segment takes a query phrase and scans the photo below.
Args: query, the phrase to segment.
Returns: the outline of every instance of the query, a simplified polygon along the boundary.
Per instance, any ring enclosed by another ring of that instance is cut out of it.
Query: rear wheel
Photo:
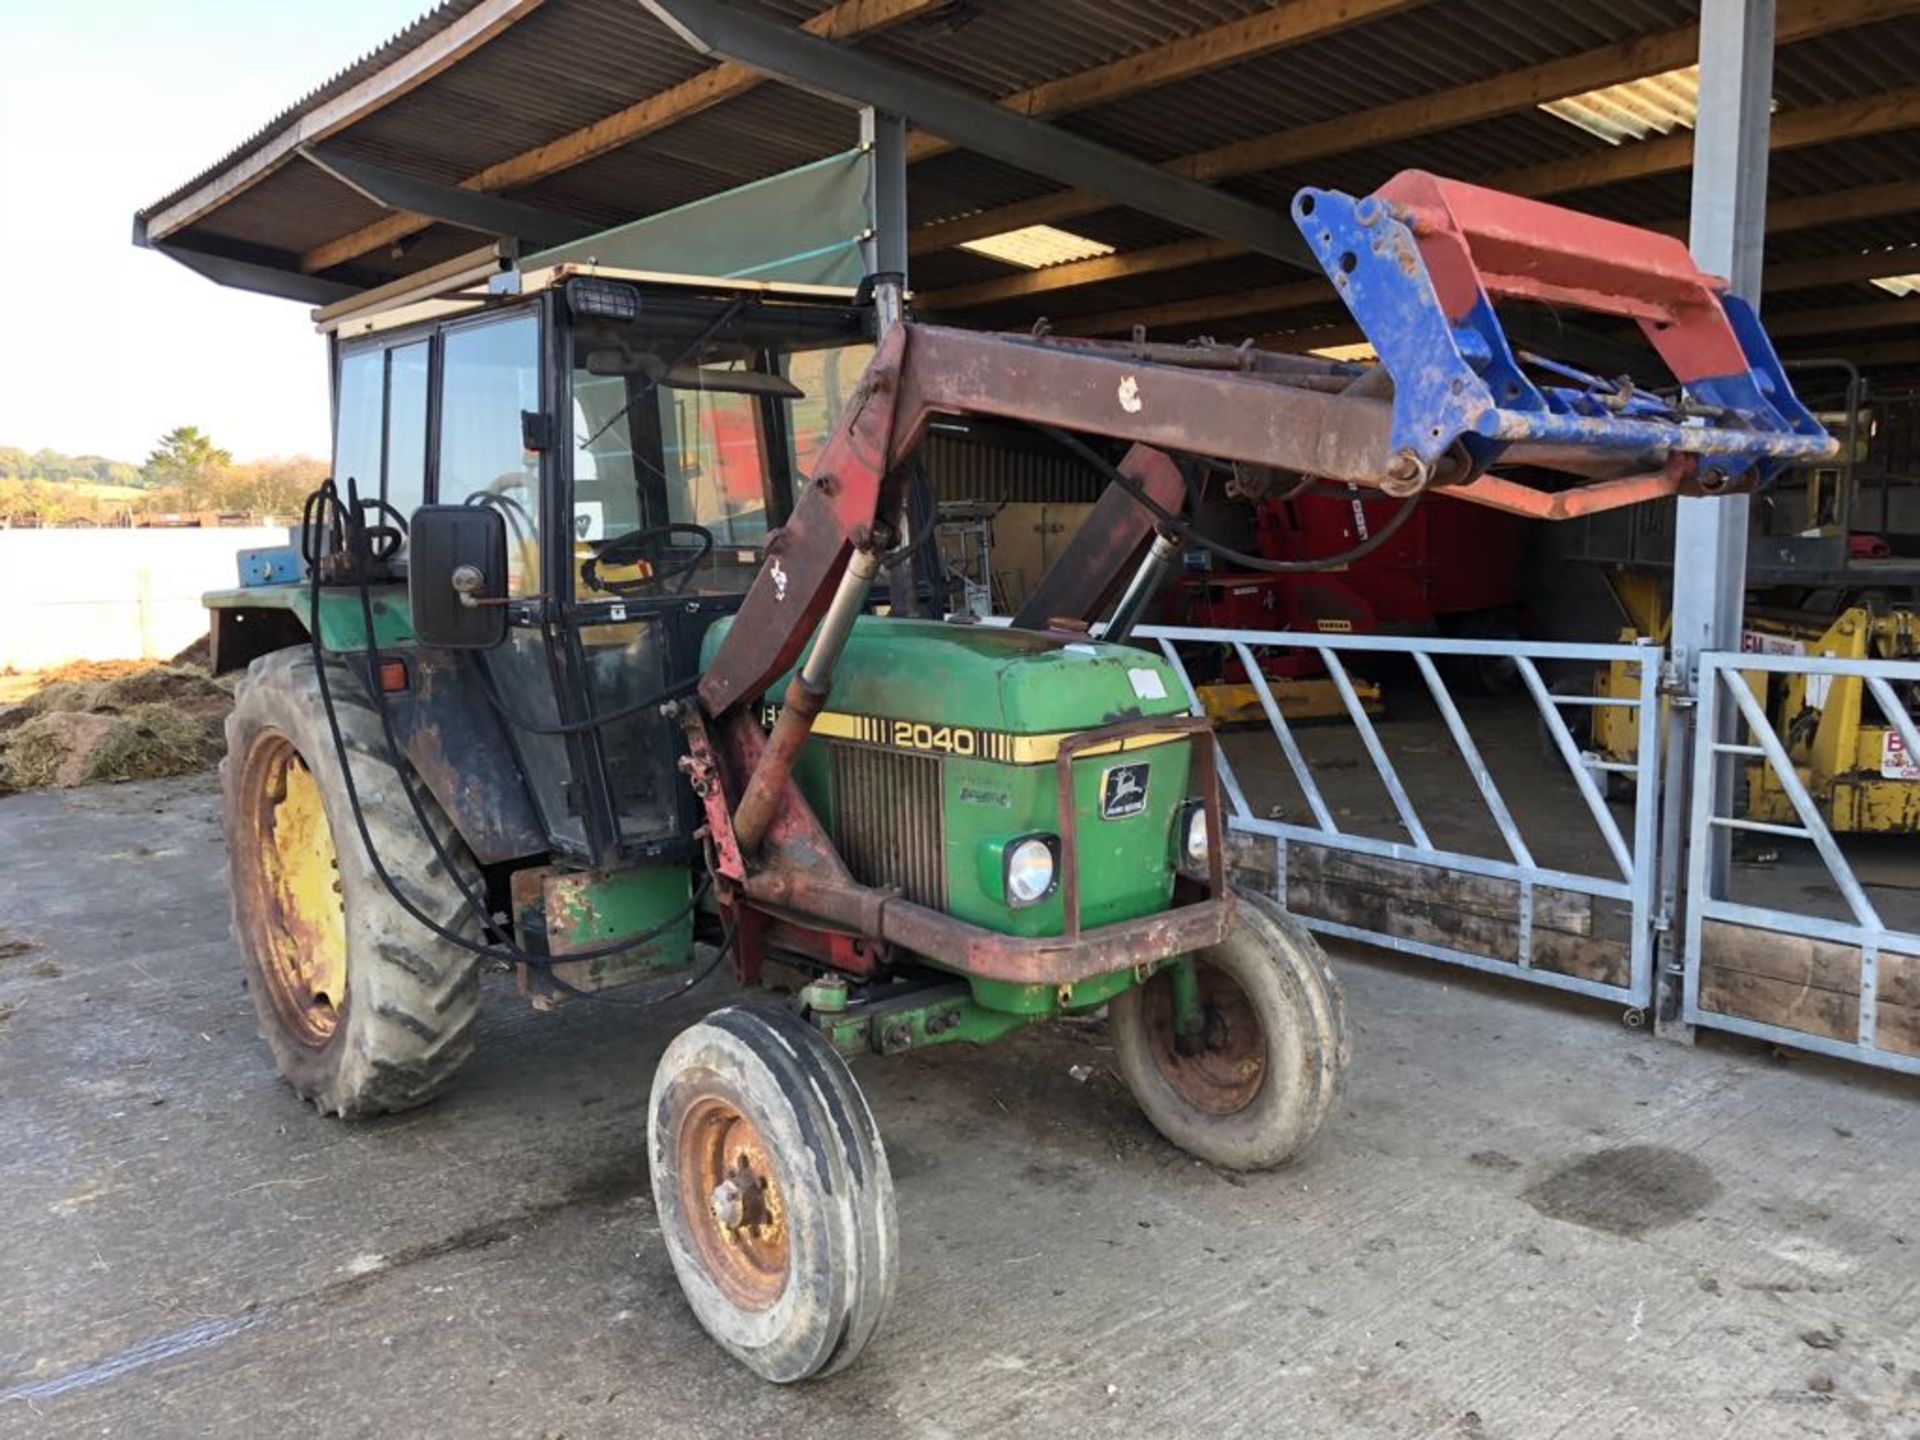
[[[653,1083],[648,1124],[652,1187],[668,1256],[697,1320],[723,1347],[763,1378],[784,1383],[832,1373],[852,1363],[876,1332],[892,1295],[896,1269],[897,1237],[891,1177],[876,1126],[846,1064],[817,1031],[790,1013],[729,1007],[686,1029],[666,1049]]]
[[[1343,996],[1315,938],[1270,900],[1242,892],[1235,929],[1223,942],[1193,956],[1199,1025],[1195,1034],[1176,1034],[1174,975],[1165,969],[1110,1002],[1111,1025],[1120,1072],[1149,1121],[1171,1142],[1201,1159],[1235,1170],[1256,1170],[1277,1166],[1302,1151],[1322,1126],[1340,1090],[1349,1055]]]
[[[374,872],[355,828],[310,649],[281,650],[255,660],[240,685],[227,727],[228,755],[221,768],[231,873],[232,927],[261,1030],[283,1077],[323,1113],[358,1116],[408,1109],[437,1094],[470,1052],[479,996],[475,956],[425,929],[402,909]],[[329,661],[326,680],[349,755],[367,829],[390,875],[413,904],[452,932],[477,937],[479,926],[423,834],[403,792],[373,702],[346,667]],[[477,868],[433,799],[422,792],[423,807],[470,889],[479,884]]]

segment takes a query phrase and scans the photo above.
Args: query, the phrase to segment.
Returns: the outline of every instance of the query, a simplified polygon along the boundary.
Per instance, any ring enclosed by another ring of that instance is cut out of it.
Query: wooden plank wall
[[[1394,939],[1417,941],[1517,965],[1519,885],[1513,882],[1449,871],[1436,866],[1377,858],[1296,841],[1287,847],[1285,903],[1296,914],[1338,922]],[[1858,1040],[1861,958],[1855,946],[1709,921],[1703,927],[1699,1004],[1704,1010],[1850,1043]],[[1630,908],[1625,904],[1543,886],[1536,887],[1531,967],[1617,985],[1628,984]],[[1920,955],[1883,952],[1877,964],[1876,1045],[1893,1053],[1920,1057]],[[1277,845],[1262,837],[1230,835],[1229,866],[1236,880],[1269,895],[1275,892]]]
[[[1709,920],[1703,924],[1699,1004],[1706,1010],[1846,1042],[1858,1040],[1861,956],[1854,946]],[[1920,956],[1882,952],[1877,962],[1876,1047],[1907,1056],[1920,1056]]]
[[[1287,846],[1285,902],[1292,912],[1373,931],[1391,939],[1413,940],[1519,966],[1519,882],[1472,875],[1427,864],[1383,859],[1301,841]],[[1532,968],[1624,987],[1631,979],[1629,905],[1546,886],[1536,886],[1530,958]],[[1276,846],[1263,837],[1231,836],[1229,853],[1236,878],[1269,894],[1274,892]]]

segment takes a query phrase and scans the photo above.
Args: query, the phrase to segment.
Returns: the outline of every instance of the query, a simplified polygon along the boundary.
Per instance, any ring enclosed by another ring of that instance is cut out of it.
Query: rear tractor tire
[[[1238,1171],[1277,1167],[1303,1150],[1323,1125],[1342,1087],[1350,1054],[1343,995],[1313,935],[1269,899],[1241,891],[1235,929],[1221,943],[1192,956],[1201,1020],[1198,1034],[1182,1044],[1176,1036],[1173,976],[1164,969],[1112,999],[1109,1009],[1119,1071],[1149,1121],[1170,1142],[1202,1160]]]
[[[470,1052],[479,996],[476,956],[428,931],[402,909],[375,873],[357,831],[309,648],[277,651],[255,660],[239,686],[226,729],[228,754],[221,767],[231,879],[232,929],[264,1039],[293,1090],[325,1114],[356,1117],[404,1110],[425,1103],[445,1086]],[[326,678],[369,834],[389,874],[416,907],[456,934],[478,939],[479,925],[421,831],[391,760],[375,703],[347,667],[328,661]],[[420,788],[424,810],[470,889],[480,884],[476,865],[433,799]]]
[[[658,1064],[651,1092],[648,1133],[652,1185],[661,1234],[673,1267],[696,1319],[720,1345],[763,1379],[784,1384],[833,1373],[852,1363],[878,1330],[894,1290],[898,1248],[893,1186],[878,1128],[844,1061],[815,1029],[788,1011],[732,1007],[717,1011],[676,1036]]]

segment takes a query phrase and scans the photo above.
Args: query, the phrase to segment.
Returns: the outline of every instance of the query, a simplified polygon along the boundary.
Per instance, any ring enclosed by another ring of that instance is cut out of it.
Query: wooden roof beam
[[[1411,9],[1427,0],[1280,0],[1271,8],[1092,68],[1002,96],[995,103],[1033,119],[1087,109],[1192,78]],[[930,158],[957,148],[944,137],[916,132],[908,142],[908,162]]]
[[[1568,159],[1498,172],[1478,182],[1516,195],[1537,196],[1584,190],[1691,168],[1695,135],[1687,131]],[[1771,149],[1779,151],[1920,126],[1920,86],[1859,99],[1779,112],[1772,118]]]
[[[1857,254],[1845,254],[1782,262],[1766,267],[1763,273],[1763,294],[1866,281],[1903,275],[1920,274],[1920,243]]]
[[[949,137],[970,150],[1059,183],[1096,189],[1119,205],[1166,219],[1190,232],[1236,242],[1309,273],[1319,269],[1305,243],[1283,211],[1180,176],[1125,151],[1001,107],[972,92],[859,50],[802,34],[725,0],[640,0],[698,50],[750,66],[805,91],[851,106],[866,106]]]
[[[1247,253],[1245,246],[1228,241],[1204,237],[996,277],[983,281],[916,294],[916,308],[928,311],[963,309],[1055,291],[1193,266]]]
[[[1055,331],[1066,335],[1093,336],[1127,333],[1144,326],[1149,332],[1248,316],[1273,314],[1336,300],[1338,295],[1326,281],[1307,280],[1080,316],[1064,317],[1055,323]]]
[[[1777,339],[1809,335],[1842,333],[1903,327],[1920,327],[1920,296],[1907,296],[1863,304],[1786,313],[1768,319],[1768,332]]]
[[[1295,282],[1061,319],[1055,327],[1060,333],[1076,335],[1126,334],[1139,325],[1155,330],[1279,312],[1323,303],[1334,296],[1330,286],[1320,281]],[[1836,224],[1920,211],[1920,181],[1904,181],[1779,202],[1768,207],[1768,234],[1822,227],[1837,215]],[[1846,255],[1775,264],[1764,271],[1764,294],[1920,271],[1920,244],[1866,255]],[[1686,221],[1682,217],[1647,228],[1684,235]],[[1143,257],[1158,257],[1173,248],[1164,246],[1134,253]],[[1073,267],[1064,266],[1033,273],[1034,280]],[[929,306],[951,290],[919,297]],[[1039,293],[1041,286],[1031,285],[1026,293]],[[1138,266],[1128,273],[1144,273]]]
[[[1428,0],[1282,0],[1271,9],[1101,65],[1003,96],[998,105],[1035,118],[1093,107],[1293,46],[1423,4]],[[589,160],[744,92],[764,79],[738,66],[723,64],[549,143],[486,168],[461,183],[469,189],[496,191],[527,185]],[[828,38],[850,38],[888,27],[946,0],[850,0],[802,27]],[[303,271],[323,270],[407,238],[427,227],[427,217],[402,213],[390,216],[307,252],[301,259]],[[908,141],[908,162],[946,153],[955,147],[940,137],[917,131]]]
[[[1920,339],[1900,338],[1845,345],[1843,354],[1838,356],[1861,366],[1920,364]],[[1814,346],[1795,350],[1786,357],[1789,361],[1797,359],[1829,358],[1834,350],[1831,346],[1824,348]]]
[[[1063,265],[924,294],[919,301],[930,310],[964,308],[1204,263],[1246,252],[1217,242],[1180,241],[1092,261]],[[1595,156],[1498,173],[1475,182],[1515,193],[1539,196],[1684,168],[1691,163],[1693,135],[1684,133],[1613,149]],[[1822,143],[1838,138],[1920,126],[1920,88],[1790,112],[1775,117],[1775,149]],[[1768,231],[1795,229],[1920,208],[1920,182],[1904,181],[1769,207]],[[1265,307],[1247,308],[1262,293],[1302,294],[1320,289],[1316,282],[1221,298],[1221,303],[1235,308],[1203,318],[1229,318],[1234,314],[1265,313]],[[1649,227],[1684,234],[1684,219]],[[1784,288],[1769,277],[1772,288]]]
[[[722,62],[689,79],[547,143],[484,168],[461,181],[461,188],[492,192],[527,186],[667,127],[766,83],[765,77],[740,65]],[[822,38],[849,39],[883,30],[944,4],[948,0],[843,0],[799,27]],[[299,260],[304,273],[323,271],[402,241],[434,224],[428,216],[401,211],[305,252]]]
[[[1816,229],[1920,211],[1920,180],[1904,180],[1852,188],[1848,190],[1769,203],[1765,226],[1768,234]],[[1689,224],[1684,215],[1646,227],[1685,238]]]
[[[1416,97],[1171,160],[1165,167],[1189,179],[1216,181],[1378,146],[1527,110],[1544,103],[1693,63],[1698,55],[1697,25],[1613,44],[1433,94]],[[1068,221],[1108,207],[1111,202],[1093,191],[1077,188],[920,227],[910,239],[910,253],[924,254],[1028,225]],[[1777,20],[1777,43],[1783,44],[1920,10],[1920,0],[1781,0]]]

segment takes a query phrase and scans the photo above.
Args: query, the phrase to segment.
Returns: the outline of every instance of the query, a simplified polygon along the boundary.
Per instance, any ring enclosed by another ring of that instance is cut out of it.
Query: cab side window
[[[539,409],[538,317],[530,311],[448,329],[444,332],[439,416],[438,493],[441,503],[460,504],[482,495],[505,515],[509,534],[509,590],[519,596],[538,591],[539,499],[539,455],[524,448],[521,412]]]
[[[426,500],[427,416],[429,360],[429,342],[422,340],[387,351],[387,398],[384,500],[407,519]]]
[[[363,499],[380,495],[382,483],[382,427],[385,354],[381,349],[369,348],[343,354],[340,365],[332,475],[344,498],[350,481]]]
[[[333,477],[345,495],[350,480],[361,499],[382,499],[407,520],[425,500],[429,341],[421,340],[398,346],[367,345],[347,351],[341,356],[334,450]]]

